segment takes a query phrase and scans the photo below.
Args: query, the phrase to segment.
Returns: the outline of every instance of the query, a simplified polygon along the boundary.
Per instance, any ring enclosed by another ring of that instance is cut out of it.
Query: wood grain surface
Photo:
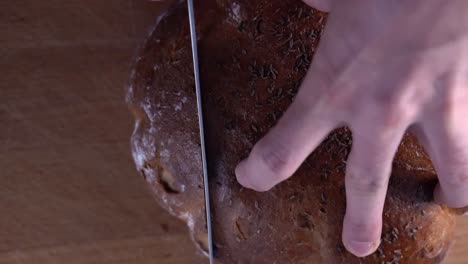
[[[133,55],[164,4],[138,0],[71,0],[67,1],[51,0],[46,1],[18,0],[0,2],[0,236],[0,264],[26,263],[53,264],[57,263],[96,264],[116,263],[129,264],[180,264],[207,263],[204,259],[195,253],[195,248],[190,242],[184,225],[167,214],[155,204],[143,181],[136,172],[129,152],[129,139],[132,129],[132,119],[124,103],[124,91]],[[460,219],[457,234],[457,240],[447,263],[454,264],[468,263],[468,219]]]

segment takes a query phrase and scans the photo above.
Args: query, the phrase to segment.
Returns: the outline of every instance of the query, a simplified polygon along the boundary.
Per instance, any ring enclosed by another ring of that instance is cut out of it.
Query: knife
[[[193,0],[187,0],[190,29],[192,51],[195,82],[197,104],[197,108],[199,125],[200,142],[201,146],[202,162],[204,189],[205,202],[206,220],[208,237],[209,257],[209,263],[214,264],[213,249],[212,226],[211,221],[210,196],[209,190],[207,166],[207,160],[205,140],[203,116],[202,101],[200,82],[199,63],[198,56],[197,39],[195,19],[194,10]]]

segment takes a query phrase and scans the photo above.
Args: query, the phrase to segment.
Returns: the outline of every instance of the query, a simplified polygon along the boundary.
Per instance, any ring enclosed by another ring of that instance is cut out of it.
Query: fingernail
[[[365,242],[351,241],[349,242],[348,243],[348,250],[355,255],[359,257],[363,257],[368,255],[372,253],[376,247],[376,244],[378,243],[372,242]]]

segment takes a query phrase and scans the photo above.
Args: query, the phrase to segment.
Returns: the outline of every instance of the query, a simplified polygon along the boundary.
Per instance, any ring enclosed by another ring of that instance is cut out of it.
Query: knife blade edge
[[[213,248],[212,225],[211,220],[211,216],[210,197],[208,176],[206,148],[205,141],[204,124],[202,104],[202,100],[200,82],[199,62],[198,57],[197,37],[196,28],[194,9],[193,0],[187,0],[190,28],[190,33],[192,50],[193,62],[195,85],[197,104],[197,109],[199,125],[200,141],[202,158],[203,180],[204,184],[205,206],[206,219],[208,238],[208,246],[209,252],[208,252],[210,264],[214,264]]]

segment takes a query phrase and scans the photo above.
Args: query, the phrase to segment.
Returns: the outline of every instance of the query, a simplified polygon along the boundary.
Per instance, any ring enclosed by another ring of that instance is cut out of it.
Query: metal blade
[[[193,0],[187,0],[189,17],[193,60],[195,82],[197,103],[199,126],[200,139],[202,158],[203,177],[204,183],[205,204],[206,212],[206,217],[208,237],[209,255],[210,264],[214,264],[213,250],[212,227],[211,221],[210,198],[208,179],[207,166],[207,161],[205,140],[202,104],[202,100],[200,84],[199,62],[198,58],[197,39],[195,20]]]

